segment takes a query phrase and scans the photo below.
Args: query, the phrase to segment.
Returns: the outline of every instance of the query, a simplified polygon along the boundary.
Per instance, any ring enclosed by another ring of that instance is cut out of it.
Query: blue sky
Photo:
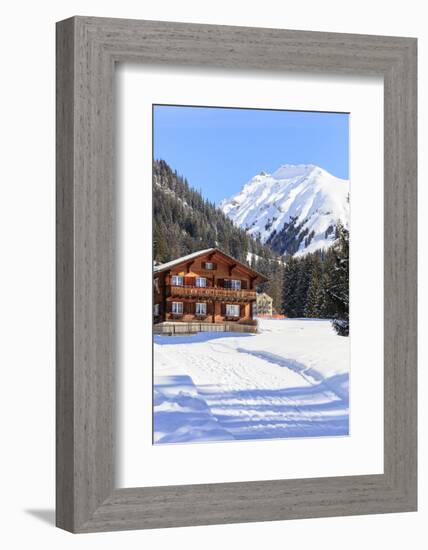
[[[154,159],[163,159],[180,174],[186,177],[191,186],[201,191],[203,196],[216,203],[238,192],[246,182],[261,171],[274,172],[281,164],[315,164],[342,178],[349,178],[349,115],[345,113],[336,113],[220,108],[155,105],[153,109],[154,139]]]

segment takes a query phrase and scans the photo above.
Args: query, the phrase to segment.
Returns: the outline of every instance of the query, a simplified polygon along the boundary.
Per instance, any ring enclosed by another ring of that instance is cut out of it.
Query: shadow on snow
[[[161,335],[154,335],[153,342],[159,345],[175,345],[180,344],[201,343],[223,338],[246,338],[255,336],[251,333],[224,332],[220,331],[216,332],[207,332],[209,331],[188,335],[175,335],[171,336]]]
[[[332,436],[349,435],[348,394],[347,389],[348,375],[344,374],[306,386],[280,389],[259,389],[222,391],[221,386],[205,385],[196,387],[190,376],[173,376],[160,378],[154,389],[154,429],[156,443],[173,443],[236,440]]]

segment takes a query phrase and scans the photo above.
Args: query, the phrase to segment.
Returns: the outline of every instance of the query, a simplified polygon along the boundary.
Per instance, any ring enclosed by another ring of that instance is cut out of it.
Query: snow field
[[[328,320],[302,319],[268,320],[259,320],[260,333],[255,335],[231,333],[201,333],[189,336],[154,336],[154,443],[167,443],[296,437],[347,435],[349,427],[348,399],[349,361],[349,340],[336,334]]]

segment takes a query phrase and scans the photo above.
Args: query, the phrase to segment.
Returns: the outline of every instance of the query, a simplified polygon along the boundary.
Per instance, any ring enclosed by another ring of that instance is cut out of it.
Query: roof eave
[[[216,247],[212,247],[210,250],[210,253],[218,253],[223,256],[241,265],[254,276],[260,279],[260,283],[267,282],[268,278],[245,264]],[[153,270],[153,275],[162,273],[186,264],[189,260],[183,260],[183,262],[178,263],[174,265],[168,266],[164,268],[156,270]],[[196,255],[191,259],[193,260],[203,255],[208,253],[206,249],[199,254],[200,255]]]

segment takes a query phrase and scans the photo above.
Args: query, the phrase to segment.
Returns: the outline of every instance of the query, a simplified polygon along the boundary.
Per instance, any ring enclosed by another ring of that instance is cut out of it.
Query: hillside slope
[[[312,165],[296,165],[284,164],[272,174],[261,172],[244,185],[240,192],[220,204],[220,208],[233,222],[237,227],[245,229],[250,236],[268,245],[278,254],[302,255],[331,247],[335,239],[335,230],[339,221],[346,228],[349,224],[349,181],[338,178],[318,166]]]
[[[253,254],[261,258],[270,259],[276,255],[266,246],[257,241],[244,230],[238,227],[220,210],[212,203],[203,198],[200,192],[190,186],[186,180],[171,169],[164,160],[154,161],[153,170],[153,216],[154,260],[162,263],[193,252],[211,247],[218,247],[239,260],[246,263]]]

